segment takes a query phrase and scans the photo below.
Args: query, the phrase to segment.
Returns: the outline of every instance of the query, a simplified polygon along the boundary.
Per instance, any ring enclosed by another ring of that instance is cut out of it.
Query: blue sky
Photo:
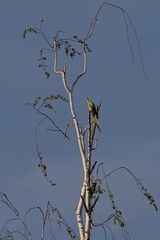
[[[78,197],[81,175],[81,164],[74,136],[68,144],[59,136],[46,132],[44,124],[39,134],[39,143],[49,169],[49,174],[57,183],[57,188],[52,191],[39,172],[36,158],[34,129],[39,118],[25,103],[30,102],[37,96],[63,92],[60,79],[52,75],[51,80],[46,80],[43,74],[38,67],[39,49],[46,44],[35,36],[29,36],[27,41],[22,41],[22,33],[25,28],[39,25],[41,18],[45,20],[43,25],[50,40],[58,30],[63,30],[66,36],[78,35],[83,36],[86,32],[92,18],[101,2],[97,0],[83,0],[79,1],[67,0],[43,0],[26,1],[16,0],[12,1],[2,0],[0,4],[0,27],[1,31],[0,46],[0,64],[1,68],[0,75],[0,108],[1,112],[0,131],[0,157],[1,161],[0,176],[0,191],[7,193],[10,199],[23,213],[27,208],[37,205],[45,206],[46,201],[50,199],[58,207],[62,208],[63,212],[69,219],[73,219],[74,210]],[[159,23],[160,19],[159,14],[160,2],[156,0],[150,1],[139,0],[131,1],[122,0],[112,2],[126,9],[132,18],[138,34],[143,53],[144,61],[149,80],[146,79],[143,73],[134,33],[130,35],[135,55],[135,63],[133,64],[126,38],[123,17],[119,11],[110,7],[105,7],[100,15],[93,38],[89,42],[90,47],[93,51],[89,56],[88,72],[86,77],[80,82],[75,92],[76,98],[77,113],[83,124],[86,119],[85,114],[85,97],[93,98],[97,103],[102,100],[101,118],[100,122],[102,130],[98,147],[93,159],[104,162],[107,170],[124,165],[130,168],[143,182],[153,194],[160,205],[159,173],[160,165],[160,96],[159,92],[160,86],[159,78],[160,74],[159,62],[160,50],[159,46],[160,36]],[[121,206],[125,213],[132,239],[158,239],[160,235],[159,225],[160,219],[159,213],[155,213],[141,197],[131,179],[121,173],[111,178],[111,183]],[[63,121],[65,116],[67,121],[69,117],[62,106],[62,116],[58,108],[56,112],[57,121],[65,125]],[[8,212],[0,206],[1,215],[6,219]],[[74,74],[80,69],[77,61],[78,66],[73,64]],[[72,189],[67,189],[68,184],[72,184]]]

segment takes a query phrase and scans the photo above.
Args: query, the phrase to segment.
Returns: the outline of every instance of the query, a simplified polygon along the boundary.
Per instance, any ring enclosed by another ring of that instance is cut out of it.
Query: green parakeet
[[[99,108],[97,107],[96,106],[92,100],[88,98],[87,97],[86,101],[88,108],[89,112],[91,112],[93,117],[93,119],[95,126],[99,129],[97,130],[101,131],[99,126],[98,115]]]

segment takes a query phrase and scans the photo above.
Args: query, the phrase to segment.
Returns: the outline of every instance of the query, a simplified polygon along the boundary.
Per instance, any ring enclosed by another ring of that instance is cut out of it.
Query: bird
[[[88,108],[89,112],[91,112],[93,117],[93,121],[96,127],[98,128],[99,132],[101,132],[99,125],[99,119],[98,114],[100,106],[95,107],[97,106],[95,104],[91,99],[87,98],[86,101]]]

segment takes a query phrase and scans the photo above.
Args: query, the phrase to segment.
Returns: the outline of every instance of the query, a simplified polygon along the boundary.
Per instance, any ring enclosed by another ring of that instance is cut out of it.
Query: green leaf
[[[49,74],[46,70],[45,73],[46,76],[48,80],[50,76],[50,72]]]
[[[23,39],[26,39],[26,35],[27,31],[25,30],[24,29],[23,36],[22,35]]]
[[[65,47],[65,53],[68,58],[69,52],[69,51],[68,47]]]

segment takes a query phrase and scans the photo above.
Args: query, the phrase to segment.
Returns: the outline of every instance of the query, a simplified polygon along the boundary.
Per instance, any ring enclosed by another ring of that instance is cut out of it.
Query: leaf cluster
[[[115,215],[113,219],[114,224],[118,225],[122,228],[126,227],[125,226],[125,223],[123,219],[122,212],[119,210],[117,210]]]
[[[48,178],[47,167],[43,160],[43,158],[41,152],[38,152],[39,163],[38,166],[40,168],[43,175],[46,179],[48,183],[52,186],[56,186],[56,183],[55,183],[51,180]]]
[[[47,59],[45,55],[44,54],[44,49],[41,49],[40,52],[40,58],[38,60],[39,62],[38,67],[43,69],[44,72],[47,79],[49,79],[50,75],[50,74],[47,69],[46,59],[47,61]]]
[[[64,97],[59,94],[57,95],[50,95],[44,98],[40,96],[39,96],[35,99],[33,103],[33,107],[40,110],[41,108],[50,109],[48,110],[53,110],[54,108],[52,101],[55,100],[60,100],[66,102],[68,102],[68,99]]]
[[[52,210],[56,218],[56,220],[59,226],[61,227],[62,225],[66,227],[66,229],[67,233],[72,240],[76,240],[77,238],[73,230],[68,224],[66,220],[65,220],[63,216],[57,208],[52,208]]]
[[[73,46],[73,42],[79,43],[84,45],[83,46],[84,50],[88,52],[92,52],[93,51],[89,48],[87,43],[85,43],[85,41],[80,39],[76,36],[71,37],[73,38],[65,39],[56,39],[56,46],[58,50],[61,50],[63,46],[64,47],[64,51],[66,56],[68,57],[66,58],[71,57],[71,59],[72,59],[78,55],[79,56],[81,55],[81,51],[75,50],[77,49]]]
[[[110,189],[108,188],[109,199],[110,199],[112,206],[112,208],[114,212],[113,223],[120,226],[122,228],[124,228],[126,225],[123,218],[122,211],[118,209],[118,207],[116,205],[115,201],[114,196]]]
[[[95,198],[104,192],[104,189],[102,187],[102,183],[101,179],[97,178],[95,180],[92,176],[91,185],[90,192],[92,199],[97,199]]]
[[[77,239],[71,227],[68,227],[67,230],[68,235],[69,235],[72,240],[76,240]]]
[[[23,35],[22,36],[24,40],[26,39],[27,35],[27,33],[35,33],[36,34],[40,32],[37,30],[39,29],[30,27],[28,28],[23,31]]]
[[[81,52],[76,50],[71,43],[70,40],[66,40],[60,39],[56,40],[56,46],[58,50],[61,50],[63,46],[65,54],[67,57],[67,58],[69,57],[73,58],[72,59],[78,55],[80,56],[81,54]]]
[[[150,205],[154,207],[156,211],[158,211],[158,207],[154,198],[150,193],[149,191],[148,193],[148,190],[142,186],[142,190],[144,195],[147,199],[149,201]]]
[[[81,52],[75,50],[75,48],[71,47],[73,46],[69,44],[67,40],[66,42],[65,51],[66,56],[69,57],[69,55],[72,59],[77,55],[79,55],[80,57],[81,53]]]

